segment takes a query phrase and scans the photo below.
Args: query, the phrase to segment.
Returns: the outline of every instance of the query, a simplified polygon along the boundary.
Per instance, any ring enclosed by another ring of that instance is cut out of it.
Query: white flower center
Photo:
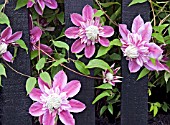
[[[47,97],[46,104],[47,108],[51,111],[55,110],[53,109],[58,109],[61,105],[62,101],[62,97],[61,99],[60,95],[53,93],[55,94],[52,94]]]
[[[86,34],[87,38],[91,40],[91,41],[95,41],[97,39],[99,32],[99,28],[96,26],[92,25],[88,27],[84,30],[86,30]]]
[[[114,79],[114,77],[112,73],[108,72],[106,75],[106,79],[110,81]]]
[[[6,52],[7,50],[7,44],[3,43],[1,43],[0,46],[0,55]]]
[[[125,56],[126,56],[130,58],[137,58],[139,56],[138,51],[138,49],[133,45],[129,45],[125,50]]]

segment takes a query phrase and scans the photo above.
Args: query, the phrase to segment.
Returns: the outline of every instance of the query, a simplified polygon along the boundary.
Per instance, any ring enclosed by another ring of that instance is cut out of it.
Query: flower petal
[[[119,31],[122,37],[122,38],[126,40],[128,35],[130,32],[127,28],[127,25],[123,24],[119,24]]]
[[[69,110],[71,112],[77,113],[81,112],[86,108],[85,104],[84,104],[81,102],[77,100],[73,99],[72,98],[69,102],[69,103],[71,107]]]
[[[71,52],[74,53],[78,53],[82,51],[85,47],[85,44],[83,43],[81,43],[81,39],[76,40],[72,45],[71,48]]]
[[[12,28],[10,27],[8,27],[2,31],[1,36],[3,38],[9,38],[12,34]]]
[[[44,107],[42,106],[44,105],[38,102],[36,102],[32,104],[29,109],[29,113],[33,116],[39,116],[43,115],[45,111],[41,109]]]
[[[99,42],[102,46],[107,47],[108,47],[110,43],[109,40],[103,37],[100,37]]]
[[[69,28],[65,31],[66,38],[67,37],[72,39],[76,39],[79,35],[78,36],[79,30],[79,28],[77,27],[71,27]]]
[[[44,1],[46,6],[47,6],[52,9],[56,9],[58,6],[57,2],[55,1],[57,0],[48,0],[51,2]]]
[[[89,5],[87,5],[83,8],[82,13],[83,19],[88,20],[92,20],[93,18],[94,12],[93,8]]]
[[[71,112],[65,111],[63,109],[63,111],[59,113],[59,118],[63,124],[68,125],[75,125],[75,119],[74,119],[72,114],[69,113]]]
[[[37,0],[38,3],[40,8],[42,9],[40,10],[44,10],[45,6],[45,4],[43,0]]]
[[[140,70],[141,66],[140,66],[134,61],[129,61],[129,62],[128,66],[131,73],[135,73]]]
[[[86,58],[90,58],[94,55],[95,51],[95,46],[93,45],[88,45],[90,46],[86,46],[85,49],[85,54]]]
[[[37,4],[35,4],[34,7],[36,11],[39,15],[43,15],[43,11],[45,11]]]
[[[7,43],[11,43],[16,41],[20,39],[22,36],[22,32],[21,31],[14,33],[7,41]]]
[[[30,0],[29,0],[27,4],[27,8],[31,8],[32,7],[34,3]]]
[[[68,97],[72,97],[76,95],[80,90],[81,86],[80,82],[77,80],[73,80],[68,83],[66,85],[63,89],[62,91],[65,92],[66,92],[66,93]]]
[[[160,61],[156,60],[156,63],[154,64],[150,61],[148,61],[145,65],[146,68],[151,71],[155,70],[156,71],[160,71],[167,70],[167,69]]]
[[[79,26],[80,26],[83,21],[84,23],[84,21],[81,15],[76,13],[72,13],[74,14],[71,14],[71,20],[74,25]]]
[[[45,88],[44,87],[50,88],[48,83],[44,82],[39,76],[38,81],[38,83],[39,87],[43,93],[44,91],[45,93]]]
[[[102,28],[104,29],[102,31],[105,33],[100,36],[104,37],[111,37],[114,33],[114,29],[110,26],[103,26]]]
[[[37,26],[35,27],[34,28],[30,30],[30,33],[33,38],[32,40],[31,38],[31,43],[34,44],[38,41],[40,40],[42,34],[42,30],[38,27]]]
[[[62,89],[66,86],[67,80],[67,76],[63,70],[59,71],[54,77],[53,86],[53,88],[58,87],[61,89]]]
[[[43,121],[43,125],[55,125],[55,120],[56,114],[52,112],[51,114],[48,109],[47,111],[46,109],[45,115],[44,113],[43,117],[42,121],[43,119],[42,123]]]
[[[137,33],[140,27],[144,25],[144,22],[140,15],[139,15],[133,20],[132,29],[132,33]]]
[[[29,96],[33,101],[37,101],[40,102],[41,101],[40,96],[43,94],[41,90],[36,88],[33,88],[29,95]]]
[[[2,53],[2,58],[8,62],[12,62],[13,64],[13,58],[12,54],[8,51],[6,52],[3,54]]]
[[[47,55],[45,53],[49,54],[50,56],[52,54],[53,50],[48,46],[44,44],[40,44],[40,49],[44,51],[46,53],[41,52],[45,55]]]

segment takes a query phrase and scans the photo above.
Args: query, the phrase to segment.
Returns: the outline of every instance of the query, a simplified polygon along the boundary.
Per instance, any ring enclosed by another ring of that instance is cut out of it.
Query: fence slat
[[[67,70],[67,75],[68,75],[70,80],[75,79],[79,79],[77,80],[81,81],[82,86],[81,91],[76,98],[80,100],[85,103],[87,107],[85,111],[83,113],[79,113],[77,116],[75,113],[76,124],[79,125],[95,125],[95,107],[91,104],[93,99],[94,99],[94,80],[92,79],[88,79],[88,78],[77,75]],[[70,15],[72,13],[81,13],[84,6],[88,4],[91,5],[93,5],[93,0],[82,0],[84,1],[76,0],[65,0],[65,16],[66,28],[67,28],[73,25],[71,22]],[[74,41],[75,40],[66,39],[66,42],[71,46]],[[69,67],[74,68],[75,71],[74,64],[72,63],[68,65]],[[73,54],[70,54],[71,59],[72,58],[75,58]],[[85,62],[88,60],[84,59],[82,60]]]
[[[148,96],[147,92],[148,84],[148,79],[149,78],[145,77],[138,81],[136,81],[138,74],[139,73],[131,74],[129,72],[128,67],[128,63],[124,57],[122,60],[122,74],[124,78],[123,81],[122,86],[121,109],[121,125],[147,125],[148,115]],[[127,24],[129,29],[131,30],[130,28],[134,18],[138,15],[140,14],[145,21],[149,21],[150,17],[150,8],[148,3],[134,5],[130,7],[128,7],[128,4],[133,0],[123,0],[122,3],[122,22],[123,24]]]
[[[31,103],[31,100],[26,96],[25,87],[26,77],[24,77],[18,74],[11,70],[12,69],[7,68],[7,74],[8,78],[6,80],[5,77],[2,81],[3,85],[3,87],[0,91],[0,124],[3,125],[32,125],[32,117],[29,115],[28,110]],[[13,32],[19,31],[23,31],[23,35],[22,39],[26,42],[27,46],[29,46],[29,39],[28,18],[28,12],[26,8],[21,9],[17,11],[14,11],[15,6],[17,0],[10,0],[8,5],[6,5],[5,12],[8,16],[11,22],[11,25],[13,29]],[[28,54],[26,54],[25,50],[19,48],[18,52],[17,57],[11,65],[13,68],[23,73],[30,75],[30,59]],[[4,0],[0,0],[0,3],[4,3]]]

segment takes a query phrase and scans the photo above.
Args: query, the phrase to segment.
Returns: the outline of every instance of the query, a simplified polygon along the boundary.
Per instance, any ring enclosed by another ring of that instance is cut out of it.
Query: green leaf
[[[165,43],[164,40],[164,38],[162,34],[158,33],[153,33],[152,36],[157,39],[159,43]]]
[[[166,90],[168,94],[170,91],[170,81],[169,79],[166,85]]]
[[[109,112],[113,115],[113,108],[112,104],[109,104],[108,107]]]
[[[154,105],[153,109],[153,113],[154,117],[157,115],[158,111],[158,107]]]
[[[153,29],[161,34],[162,32],[169,24],[161,24],[163,25],[155,26],[154,25]]]
[[[112,89],[112,85],[107,83],[101,85],[97,87],[94,88],[101,89]]]
[[[56,47],[61,48],[65,48],[68,52],[69,48],[68,44],[64,43],[66,42],[58,41],[53,41],[53,43]]]
[[[81,55],[75,54],[76,58],[79,59],[83,57],[85,55],[83,54]]]
[[[132,2],[127,6],[135,5],[133,4],[143,3],[147,1],[148,0],[132,0]]]
[[[41,58],[36,65],[36,68],[38,71],[42,69],[45,65],[46,59],[45,58]]]
[[[158,102],[157,102],[153,104],[160,108],[161,106],[162,105]]]
[[[109,2],[105,3],[101,3],[102,6],[105,7],[105,8],[116,4],[116,5],[120,5],[120,3],[118,2]]]
[[[148,95],[151,96],[152,94],[151,90],[149,88],[148,90]]]
[[[26,4],[27,6],[28,0],[18,0],[17,3],[15,10],[21,9],[20,8],[25,6]]]
[[[6,14],[5,14],[1,12],[0,13],[0,24],[8,24],[6,25],[10,26],[10,23],[9,19]]]
[[[51,65],[48,69],[50,69],[52,67],[56,67],[61,64],[65,62],[67,62],[67,60],[63,58],[62,58],[58,60]]]
[[[156,65],[156,60],[157,59],[151,58],[150,59],[152,63],[152,64]]]
[[[86,75],[89,75],[90,73],[90,72],[86,67],[85,69],[85,64],[83,62],[76,60],[78,61],[73,62],[75,63],[75,68],[76,66],[77,70]]]
[[[96,97],[92,103],[93,104],[94,104],[101,99],[107,96],[110,96],[110,91],[107,91],[107,90],[103,92]]]
[[[42,72],[40,75],[40,77],[42,80],[50,85],[51,85],[51,78],[48,72]]]
[[[116,17],[119,17],[121,13],[121,6],[110,16],[112,17],[110,17],[112,21],[114,21],[118,18]],[[110,21],[109,24],[110,25],[113,23]]]
[[[144,68],[140,73],[137,79],[138,80],[147,75],[150,71],[148,69]]]
[[[57,18],[63,26],[64,22],[64,12],[60,12],[62,13],[57,14]]]
[[[105,14],[104,13],[102,10],[98,10],[94,15],[94,17],[100,17]]]
[[[120,40],[119,39],[115,39],[111,41],[110,44],[110,45],[121,46],[122,46],[122,44]]]
[[[38,56],[38,50],[34,50],[36,51],[32,51],[31,54],[31,60],[32,60]]]
[[[4,87],[2,85],[2,77],[0,75],[0,87]]]
[[[106,110],[107,108],[107,106],[103,106],[100,110],[100,115],[101,117]]]
[[[20,47],[26,50],[26,51],[28,55],[28,49],[24,41],[20,39],[21,40],[17,40],[16,43],[18,43]]]
[[[90,60],[90,61],[86,67],[87,68],[100,68],[106,70],[108,69],[112,74],[113,72],[109,65],[104,61],[99,59],[92,59],[94,60]]]
[[[6,77],[8,77],[6,75],[6,71],[3,65],[0,63],[0,77],[2,75]]]
[[[27,79],[26,84],[26,88],[27,94],[29,94],[35,86],[35,85],[37,81],[35,77],[31,77]]]
[[[112,47],[112,46],[107,47],[101,46],[98,51],[97,56],[95,58],[101,57],[102,56],[106,54]]]
[[[166,82],[167,83],[170,77],[170,73],[169,72],[165,72],[164,77],[164,78]]]
[[[166,113],[168,111],[169,107],[167,103],[165,101],[164,103],[163,101],[162,108]]]
[[[0,7],[0,13],[4,7],[4,4],[1,4]]]

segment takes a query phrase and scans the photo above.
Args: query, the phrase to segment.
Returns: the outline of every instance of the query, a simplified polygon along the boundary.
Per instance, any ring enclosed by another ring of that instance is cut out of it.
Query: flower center
[[[138,51],[138,49],[133,45],[129,45],[125,50],[125,56],[126,56],[130,58],[137,58],[139,56]]]
[[[114,78],[113,74],[109,72],[109,73],[106,74],[106,79],[110,81],[114,79]]]
[[[53,109],[58,109],[61,105],[62,101],[62,97],[61,99],[60,95],[53,93],[55,94],[52,94],[47,97],[46,104],[47,108],[51,111],[55,110]]]
[[[7,44],[3,43],[1,43],[0,46],[0,54],[2,54],[6,52],[7,50]]]
[[[86,30],[86,34],[87,38],[91,40],[91,41],[95,41],[97,39],[99,32],[99,30],[97,26],[92,25],[88,27],[84,30]]]

